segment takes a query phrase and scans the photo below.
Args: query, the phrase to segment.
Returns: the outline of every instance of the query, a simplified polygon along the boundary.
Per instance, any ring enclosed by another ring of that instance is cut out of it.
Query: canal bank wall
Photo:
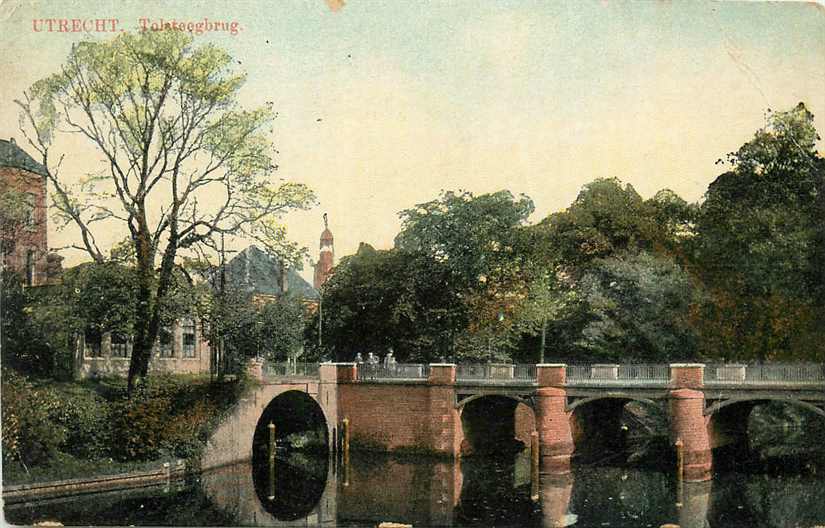
[[[182,460],[178,460],[175,464],[166,463],[154,470],[132,472],[110,475],[106,475],[90,478],[74,479],[9,486],[3,486],[2,497],[4,504],[12,504],[106,491],[117,491],[168,483],[182,479],[186,473],[186,466]]]

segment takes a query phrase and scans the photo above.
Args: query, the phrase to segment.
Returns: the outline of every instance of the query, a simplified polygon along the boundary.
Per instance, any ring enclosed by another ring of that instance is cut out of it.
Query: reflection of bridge
[[[517,456],[512,466],[500,459],[493,470],[489,459],[428,460],[422,463],[399,457],[376,457],[369,453],[368,461],[356,456],[348,463],[332,457],[326,475],[321,477],[319,494],[311,496],[311,505],[300,517],[270,506],[272,499],[258,492],[252,476],[256,470],[248,461],[201,473],[201,486],[213,504],[233,515],[238,525],[279,527],[334,526],[353,523],[375,526],[384,521],[395,521],[420,526],[465,526],[470,519],[473,525],[498,525],[491,517],[504,518],[513,525],[534,515],[527,509],[517,507],[511,510],[479,508],[491,493],[511,493],[509,500],[516,504],[515,496],[532,493],[529,456]],[[621,511],[630,514],[641,523],[660,516],[655,507],[681,502],[668,517],[684,528],[705,528],[711,504],[711,482],[686,484],[676,493],[667,474],[604,467],[596,480],[593,472],[576,475],[544,475],[533,499],[541,509],[541,526],[569,526],[578,514],[591,514],[594,508],[604,512],[603,520]],[[307,488],[300,478],[274,487],[276,496]],[[495,471],[495,477],[489,478],[489,471]],[[495,480],[495,492],[489,488]]]
[[[621,438],[621,408],[631,400],[664,412],[668,417],[671,441],[683,444],[685,478],[689,480],[709,480],[712,448],[746,441],[748,414],[755,404],[767,401],[783,401],[825,418],[825,372],[822,365],[704,365],[700,364],[567,366],[562,364],[524,365],[462,365],[446,364],[381,366],[349,363],[326,363],[319,366],[294,365],[254,365],[253,372],[264,384],[239,406],[211,440],[204,462],[208,465],[251,459],[253,434],[269,403],[286,391],[302,391],[320,406],[334,448],[342,419],[348,418],[353,449],[424,452],[458,456],[480,438],[509,436],[528,444],[531,431],[539,431],[543,473],[567,473],[574,449],[595,437],[587,432],[598,430],[600,438]]]

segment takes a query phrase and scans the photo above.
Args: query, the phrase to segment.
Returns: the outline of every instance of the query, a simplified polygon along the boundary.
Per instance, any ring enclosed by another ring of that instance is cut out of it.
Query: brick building
[[[2,198],[2,231],[0,235],[2,239],[2,263],[4,268],[19,273],[28,286],[39,286],[53,281],[59,276],[62,258],[56,254],[48,252],[46,171],[45,167],[20,148],[13,138],[9,140],[0,140],[0,194]]]

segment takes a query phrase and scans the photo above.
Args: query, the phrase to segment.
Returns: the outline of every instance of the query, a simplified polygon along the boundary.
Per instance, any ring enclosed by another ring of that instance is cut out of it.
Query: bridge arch
[[[612,392],[593,396],[585,397],[575,400],[568,404],[566,410],[571,413],[578,407],[600,400],[608,399],[617,400],[622,400],[626,403],[630,401],[637,401],[654,407],[658,410],[662,410],[662,404],[654,400],[627,393],[616,392]]]
[[[485,393],[473,395],[462,399],[455,405],[459,415],[457,422],[460,454],[464,456],[472,454],[489,454],[503,452],[514,452],[530,445],[530,436],[536,429],[536,420],[535,413],[531,400],[511,394],[495,394]]]
[[[764,464],[766,468],[778,464],[786,468],[793,463],[803,468],[809,455],[799,455],[792,446],[801,444],[808,445],[814,439],[809,428],[813,426],[825,428],[825,410],[812,403],[784,395],[763,394],[745,397],[734,397],[718,401],[706,407],[703,413],[706,418],[710,446],[714,451],[714,464],[722,467],[746,464]],[[788,426],[793,426],[797,433],[789,434]],[[799,409],[805,412],[793,413],[790,409]],[[756,408],[761,409],[758,414],[753,413]]]
[[[624,391],[611,391],[600,393],[586,393],[580,396],[569,397],[565,410],[569,418],[574,451],[581,462],[599,462],[606,459],[632,457],[649,457],[664,450],[667,445],[669,425],[668,413],[663,401]]]
[[[294,521],[305,517],[316,508],[327,486],[328,460],[327,453],[329,442],[327,421],[323,408],[315,398],[301,390],[287,390],[274,396],[266,405],[257,421],[253,435],[252,471],[254,487],[262,507],[278,521]],[[275,426],[277,457],[273,459],[269,458],[270,422]]]
[[[257,454],[260,448],[267,448],[269,436],[268,424],[272,422],[275,427],[275,434],[280,444],[291,440],[294,445],[297,440],[297,435],[304,435],[310,442],[309,447],[328,449],[330,439],[328,432],[328,421],[323,408],[315,398],[303,391],[294,389],[284,391],[276,395],[266,404],[257,421],[253,435],[253,460]]]
[[[771,401],[776,401],[796,406],[810,411],[824,418],[825,418],[825,410],[813,404],[801,400],[779,396],[764,395],[746,398],[732,398],[720,401],[707,407],[704,412],[704,416],[711,416],[726,407],[733,405],[745,403],[757,404],[762,402]]]
[[[455,408],[460,411],[467,404],[476,400],[487,397],[494,396],[508,398],[525,405],[534,411],[536,410],[532,399],[510,394],[498,394],[480,393],[471,395],[460,400],[456,403]]]

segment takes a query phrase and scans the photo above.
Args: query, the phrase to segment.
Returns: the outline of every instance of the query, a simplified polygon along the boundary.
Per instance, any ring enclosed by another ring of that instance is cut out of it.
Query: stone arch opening
[[[661,460],[668,450],[668,419],[664,407],[655,401],[621,394],[599,396],[583,398],[569,405],[571,428],[574,446],[574,460],[579,463],[624,462],[639,464]]]
[[[530,435],[535,429],[535,417],[533,409],[524,399],[503,395],[476,395],[462,401],[458,406],[462,431],[461,455],[466,456],[475,454],[482,455],[501,453],[514,453],[530,446]]]
[[[714,453],[714,465],[718,467],[756,468],[769,471],[816,471],[816,465],[824,458],[825,450],[821,443],[821,438],[825,437],[825,410],[803,401],[787,398],[766,396],[752,399],[734,399],[719,401],[707,407],[709,441]]]
[[[253,455],[252,466],[254,486],[259,499],[265,510],[281,521],[292,521],[304,518],[316,508],[324,493],[328,469],[328,446],[329,442],[327,424],[323,411],[317,401],[303,391],[291,390],[277,395],[266,407],[258,420],[253,437]],[[274,459],[269,458],[269,423],[275,425],[276,450]]]

